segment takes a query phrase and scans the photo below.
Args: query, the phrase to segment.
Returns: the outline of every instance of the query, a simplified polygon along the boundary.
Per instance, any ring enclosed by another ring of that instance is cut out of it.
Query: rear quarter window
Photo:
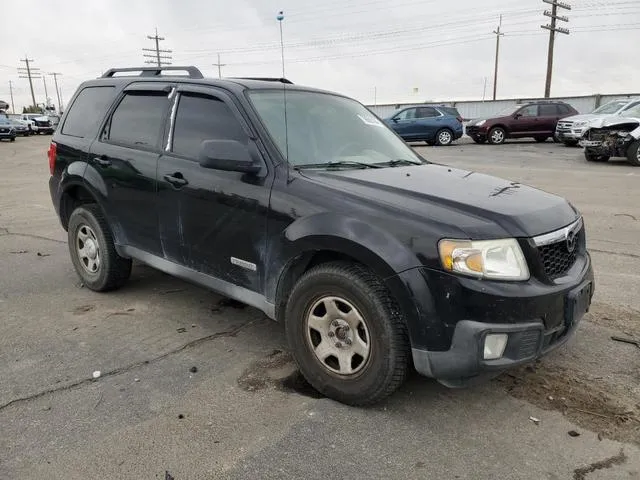
[[[111,86],[98,86],[94,87],[87,87],[80,91],[69,109],[61,132],[62,134],[77,137],[85,137],[97,133],[97,129],[106,112],[107,108],[110,104],[113,98],[115,89]]]
[[[460,115],[457,109],[453,107],[438,107],[439,110],[444,114],[456,117],[460,117]]]

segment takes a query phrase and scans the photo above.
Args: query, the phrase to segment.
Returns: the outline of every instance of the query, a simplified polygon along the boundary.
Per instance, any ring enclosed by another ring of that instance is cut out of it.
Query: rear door
[[[512,137],[522,137],[531,136],[539,132],[540,126],[538,115],[538,105],[527,105],[518,110],[515,115],[510,128]]]
[[[262,174],[249,174],[201,167],[198,159],[201,143],[206,140],[236,140],[250,147],[255,146],[248,124],[228,95],[214,87],[179,86],[171,121],[172,130],[158,165],[158,195],[160,234],[167,259],[197,271],[254,291],[260,291],[264,257],[270,188],[273,176],[265,168]]]
[[[437,131],[443,126],[443,121],[444,117],[436,108],[430,107],[418,107],[416,110],[416,119],[411,127],[410,132],[413,138],[428,140],[433,140]]]
[[[541,133],[552,135],[555,131],[556,125],[561,116],[560,106],[556,104],[540,104],[539,107],[540,129]]]
[[[112,218],[126,244],[156,255],[162,255],[161,243],[158,233],[158,215],[156,205],[156,173],[170,101],[168,97],[171,90],[169,84],[149,83],[138,83],[127,87],[112,112],[99,138],[92,144],[89,157],[89,164],[93,167],[91,171],[102,177]]]

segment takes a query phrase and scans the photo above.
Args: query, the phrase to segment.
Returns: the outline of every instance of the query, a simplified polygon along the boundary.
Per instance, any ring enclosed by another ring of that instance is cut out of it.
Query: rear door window
[[[136,91],[128,93],[124,96],[114,112],[103,139],[113,143],[136,148],[149,149],[159,148],[164,128],[164,124],[169,102],[166,92],[154,92]]]
[[[558,110],[556,105],[554,104],[544,104],[539,106],[540,116],[557,116],[558,114]]]
[[[175,121],[172,148],[172,153],[192,159],[197,159],[202,141],[208,140],[236,140],[247,144],[248,138],[240,123],[231,110],[222,100],[211,96],[195,94],[182,94],[179,100]]]
[[[98,87],[88,87],[79,92],[69,109],[61,132],[62,134],[77,137],[85,137],[93,134],[95,137],[96,131],[106,112],[107,108],[111,103],[114,93],[114,87],[110,86],[100,86]]]

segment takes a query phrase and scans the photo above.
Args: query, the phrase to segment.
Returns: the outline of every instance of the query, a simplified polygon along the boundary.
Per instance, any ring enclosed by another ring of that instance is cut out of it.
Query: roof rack
[[[125,72],[141,72],[138,76],[145,77],[162,76],[162,71],[182,71],[187,73],[189,78],[201,79],[205,77],[198,68],[194,66],[171,66],[167,67],[163,66],[164,67],[138,67],[116,68],[112,68],[106,71],[100,78],[110,78],[114,77],[116,73]]]
[[[233,80],[233,78],[241,80],[254,80],[263,81],[276,82],[288,84],[292,84],[294,83],[285,78],[269,77],[231,77]]]

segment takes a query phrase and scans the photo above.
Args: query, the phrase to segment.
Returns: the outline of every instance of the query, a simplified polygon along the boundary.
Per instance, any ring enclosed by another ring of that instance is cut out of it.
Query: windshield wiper
[[[363,162],[353,161],[332,161],[334,162],[318,163],[314,163],[304,164],[293,166],[297,170],[307,168],[325,168],[348,167],[371,168],[383,168],[377,164],[372,164]]]
[[[405,159],[395,159],[397,160],[392,160],[387,162],[379,163],[375,165],[382,166],[389,166],[393,167],[397,166],[418,165],[424,165],[424,163]]]

